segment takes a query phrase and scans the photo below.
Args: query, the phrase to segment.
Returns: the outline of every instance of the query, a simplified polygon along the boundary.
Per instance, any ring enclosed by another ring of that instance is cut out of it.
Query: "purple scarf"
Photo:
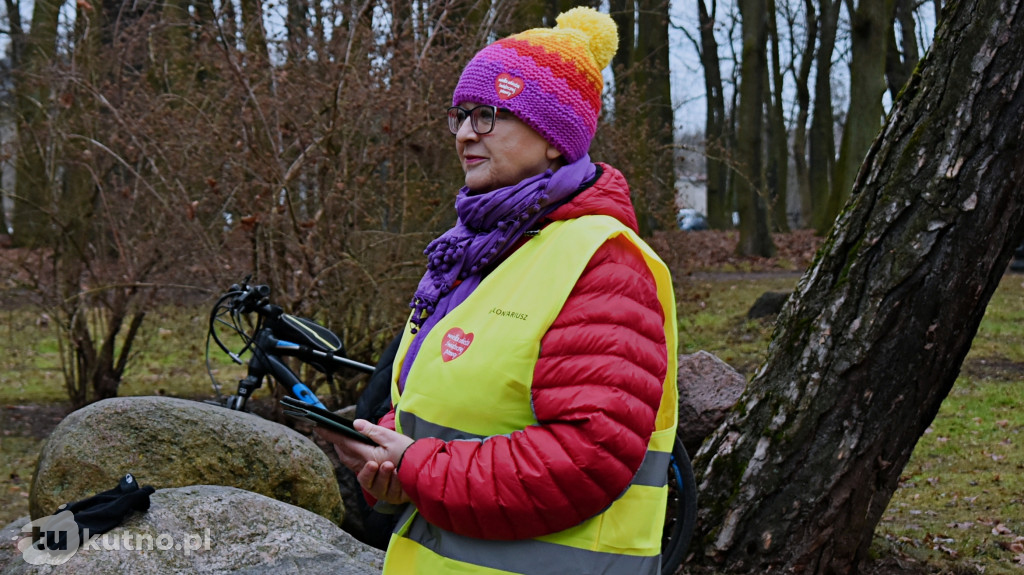
[[[414,310],[411,320],[415,337],[404,360],[400,380],[400,388],[404,389],[405,379],[424,339],[432,327],[473,292],[490,266],[502,260],[523,235],[540,220],[573,196],[578,189],[597,172],[586,153],[582,158],[553,172],[549,170],[511,186],[472,196],[467,186],[461,189],[454,203],[458,217],[456,225],[428,244],[424,252],[428,259],[427,270],[418,286],[410,306]]]

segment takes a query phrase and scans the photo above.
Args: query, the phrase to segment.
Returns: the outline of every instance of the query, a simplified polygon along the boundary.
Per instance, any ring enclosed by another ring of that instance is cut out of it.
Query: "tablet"
[[[349,419],[324,409],[315,406],[293,397],[287,396],[281,400],[285,413],[291,416],[304,419],[332,431],[370,445],[377,445],[374,441],[354,428],[353,421]]]

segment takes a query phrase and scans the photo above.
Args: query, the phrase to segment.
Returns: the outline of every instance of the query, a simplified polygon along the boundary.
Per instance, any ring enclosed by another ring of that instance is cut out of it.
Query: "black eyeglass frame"
[[[469,119],[474,132],[479,135],[485,135],[491,133],[497,120],[499,111],[504,111],[505,109],[490,105],[480,105],[468,110],[459,106],[452,106],[447,109],[448,126],[450,131],[453,135],[457,135],[459,130],[464,122]],[[492,113],[490,126],[486,131],[481,131],[478,127],[481,114],[489,108]]]

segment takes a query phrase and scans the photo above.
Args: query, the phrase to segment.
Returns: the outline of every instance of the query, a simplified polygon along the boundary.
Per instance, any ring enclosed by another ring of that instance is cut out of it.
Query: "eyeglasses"
[[[475,106],[472,110],[467,110],[458,106],[453,106],[447,109],[448,128],[452,134],[458,134],[460,128],[467,118],[469,118],[474,132],[481,135],[488,134],[493,130],[498,111],[496,106],[485,105]]]

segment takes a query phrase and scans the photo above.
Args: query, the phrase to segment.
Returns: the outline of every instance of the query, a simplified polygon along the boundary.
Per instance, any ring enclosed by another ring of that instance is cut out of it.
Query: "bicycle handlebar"
[[[225,296],[233,296],[231,306],[232,310],[236,310],[241,313],[250,313],[257,310],[258,306],[267,300],[270,294],[270,288],[266,285],[248,285],[248,277],[241,285],[237,284],[233,284],[229,289]]]
[[[294,357],[330,377],[342,367],[372,374],[374,367],[345,357],[340,338],[325,327],[311,320],[286,314],[283,309],[269,302],[270,288],[266,285],[249,285],[248,277],[240,284],[233,284],[216,302],[210,316],[207,346],[207,362],[214,388],[220,398],[220,389],[209,366],[209,343],[211,339],[237,364],[243,363],[241,356],[248,351],[252,353],[246,377],[239,381],[238,393],[227,398],[223,405],[231,409],[243,410],[251,394],[262,385],[263,378],[268,375],[288,390],[290,394],[302,400],[326,409],[311,389],[303,383],[280,357]],[[218,336],[217,324],[226,325],[241,337],[244,347],[238,352],[231,351]],[[254,313],[257,317],[256,325],[248,329],[242,327],[241,316]],[[230,316],[230,322],[225,319],[226,314]]]

